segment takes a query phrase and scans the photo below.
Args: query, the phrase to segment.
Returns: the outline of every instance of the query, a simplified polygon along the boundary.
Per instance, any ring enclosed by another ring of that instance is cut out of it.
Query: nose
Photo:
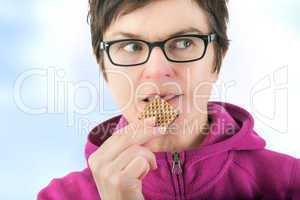
[[[174,76],[174,72],[172,67],[172,63],[169,61],[168,61],[163,52],[159,47],[155,47],[153,48],[148,61],[145,65],[145,67],[143,73],[143,78],[153,80],[159,80],[167,78],[170,78]]]

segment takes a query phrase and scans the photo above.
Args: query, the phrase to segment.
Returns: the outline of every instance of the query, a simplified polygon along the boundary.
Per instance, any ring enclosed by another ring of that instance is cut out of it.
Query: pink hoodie
[[[253,129],[254,124],[253,119],[249,113],[243,109],[232,104],[217,102],[210,102],[208,108],[211,127],[208,135],[201,144],[197,148],[176,153],[164,152],[159,152],[155,153],[158,169],[150,171],[142,181],[142,189],[145,199],[162,200],[198,200],[208,199],[212,200],[235,199],[278,199],[300,200],[300,160],[287,155],[265,149],[265,142]],[[38,195],[38,200],[99,200],[100,198],[94,181],[91,172],[88,167],[78,172],[72,172],[64,177],[52,180],[49,185],[40,191]],[[117,116],[100,124],[91,131],[89,135],[85,150],[86,159],[116,130],[127,125],[127,120],[123,117]]]

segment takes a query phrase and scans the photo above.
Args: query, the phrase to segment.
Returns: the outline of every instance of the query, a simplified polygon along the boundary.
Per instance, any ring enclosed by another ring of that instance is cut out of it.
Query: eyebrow
[[[199,29],[192,27],[188,27],[190,28],[185,28],[178,31],[174,33],[167,35],[166,38],[169,38],[175,36],[184,34],[194,32],[196,32],[202,35],[205,34],[200,30]],[[142,38],[144,37],[133,33],[125,32],[119,31],[121,32],[117,32],[111,35],[114,36],[122,36],[128,38],[144,39]]]

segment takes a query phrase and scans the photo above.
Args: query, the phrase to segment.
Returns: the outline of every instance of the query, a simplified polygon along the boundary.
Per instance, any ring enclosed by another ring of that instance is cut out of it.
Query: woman
[[[226,31],[228,16],[226,0],[172,0],[152,1],[90,0],[90,10],[89,14],[94,52],[108,86],[122,114],[98,125],[89,134],[86,148],[87,168],[79,172],[73,172],[62,178],[54,180],[38,194],[38,199],[91,199],[113,200],[134,199],[300,199],[300,161],[292,157],[265,149],[265,141],[253,131],[253,119],[247,111],[234,105],[218,102],[208,102],[212,88],[218,77],[221,65],[229,45]],[[178,111],[178,117],[165,129],[156,126],[155,118],[138,119],[139,115],[154,96],[163,99]]]

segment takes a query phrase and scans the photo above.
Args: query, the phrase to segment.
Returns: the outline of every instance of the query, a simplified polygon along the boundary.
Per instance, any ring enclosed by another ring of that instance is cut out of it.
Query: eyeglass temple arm
[[[208,36],[208,43],[213,42],[211,41],[215,41],[216,37],[216,35],[217,34],[213,33],[209,35]]]
[[[108,48],[108,44],[103,41],[101,41],[100,44],[100,50],[105,50],[106,48],[107,46]]]

